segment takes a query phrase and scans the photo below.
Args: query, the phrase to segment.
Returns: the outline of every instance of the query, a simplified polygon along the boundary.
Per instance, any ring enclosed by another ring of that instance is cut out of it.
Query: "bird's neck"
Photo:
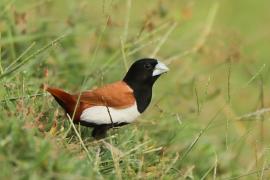
[[[150,103],[152,98],[152,86],[154,85],[146,84],[142,84],[136,83],[126,82],[133,91],[136,101],[137,104],[137,108],[140,113],[144,112]]]

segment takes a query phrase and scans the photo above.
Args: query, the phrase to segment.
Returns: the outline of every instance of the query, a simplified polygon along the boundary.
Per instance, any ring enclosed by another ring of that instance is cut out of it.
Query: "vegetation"
[[[222,0],[189,1],[163,0],[156,1],[130,0],[123,1],[115,0],[91,1],[83,0],[73,1],[59,0],[55,1],[49,0],[1,0],[0,5],[0,127],[0,179],[222,179],[269,179],[269,128],[270,85],[269,40],[270,36],[269,17],[270,2],[266,0],[257,1],[249,0],[226,1]],[[60,87],[70,92],[77,92],[121,79],[132,62],[143,57],[156,57],[169,65],[171,71],[158,80],[154,88],[154,95],[150,108],[133,124],[111,130],[109,137],[101,141],[94,141],[91,137],[91,129],[71,124],[69,120],[51,96],[45,92],[44,87],[48,85]]]

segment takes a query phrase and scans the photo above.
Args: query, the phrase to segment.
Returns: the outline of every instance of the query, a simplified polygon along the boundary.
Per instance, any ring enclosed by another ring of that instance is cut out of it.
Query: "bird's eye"
[[[144,68],[148,70],[152,68],[152,65],[149,63],[148,63],[144,65]]]

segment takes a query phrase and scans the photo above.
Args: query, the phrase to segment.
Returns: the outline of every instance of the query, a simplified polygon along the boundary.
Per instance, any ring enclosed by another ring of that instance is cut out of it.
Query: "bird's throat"
[[[140,113],[143,113],[146,109],[150,103],[151,102],[152,94],[152,85],[144,85],[132,84],[128,84],[133,91],[133,93],[135,97],[137,105],[137,108]]]

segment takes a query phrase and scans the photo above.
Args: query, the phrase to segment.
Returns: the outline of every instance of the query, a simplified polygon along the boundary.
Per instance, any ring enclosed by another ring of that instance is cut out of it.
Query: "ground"
[[[0,82],[0,179],[149,179],[269,179],[269,149],[270,65],[269,61],[270,31],[269,1],[265,0],[222,0],[218,1],[210,0],[201,1],[189,0],[161,0],[157,1],[129,0],[124,1],[114,0],[72,1],[60,0],[56,1],[48,0],[2,0],[0,4]],[[154,86],[152,103],[145,113],[133,124],[111,130],[108,137],[101,141],[94,141],[91,137],[91,129],[71,124],[60,107],[44,89],[47,85],[60,87],[70,92],[75,92],[96,87],[122,79],[131,62],[142,57],[155,57],[164,62],[171,68],[170,72],[160,78]]]

